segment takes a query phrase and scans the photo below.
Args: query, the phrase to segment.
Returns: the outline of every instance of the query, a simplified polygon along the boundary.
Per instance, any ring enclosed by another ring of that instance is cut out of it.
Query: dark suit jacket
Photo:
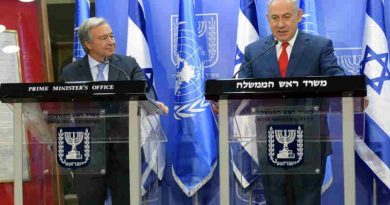
[[[285,77],[323,76],[345,75],[342,68],[338,66],[331,40],[318,36],[313,35],[298,31],[297,37],[292,49]],[[272,35],[248,45],[245,49],[245,56],[242,63],[242,69],[239,74],[239,78],[281,78],[275,46],[267,51],[266,50],[275,42],[274,37]],[[261,105],[256,106],[269,106],[302,105],[306,106],[315,105],[319,105],[321,110],[326,113],[328,108],[328,104],[327,100],[315,99],[288,99],[282,100],[273,100],[261,101]],[[320,130],[321,140],[329,141],[329,133],[327,123],[326,116],[320,115]],[[331,152],[331,147],[329,142],[322,143],[321,150],[321,156],[328,156]],[[265,51],[267,52],[258,57],[249,64],[246,63]]]
[[[98,143],[94,143],[94,138],[92,135],[91,156],[91,161],[88,167],[78,169],[79,172],[87,172],[93,174],[101,174],[106,171],[111,172],[114,170],[122,170],[128,173],[128,119],[126,115],[128,112],[127,108],[127,103],[123,102],[99,102],[95,103],[75,103],[74,107],[77,109],[91,109],[91,107],[95,108],[104,109],[106,114],[113,116],[105,119],[104,125],[96,125],[95,130],[99,130],[100,134],[95,132],[95,141],[101,141]],[[93,81],[93,80],[87,55],[85,57],[68,65],[63,68],[61,78],[60,78],[62,82],[89,81]],[[143,72],[134,58],[115,54],[111,59],[111,64],[112,64],[122,69],[130,78],[130,80],[146,80]],[[128,80],[121,70],[110,65],[108,79],[110,81],[120,81]],[[149,99],[155,100],[154,88],[152,86],[147,92]],[[102,129],[105,130],[102,134]],[[104,143],[99,143],[103,141]]]
[[[299,31],[291,53],[286,74],[286,77],[320,76],[327,76],[344,75],[344,72],[342,68],[338,66],[336,57],[334,55],[334,51],[332,41],[328,39]],[[272,35],[248,45],[245,49],[245,55],[242,64],[247,66],[243,67],[239,74],[239,78],[277,78],[281,77],[279,69],[277,56],[275,48],[269,49],[265,54],[258,58],[248,65],[246,63],[259,54],[271,46],[275,41]]]

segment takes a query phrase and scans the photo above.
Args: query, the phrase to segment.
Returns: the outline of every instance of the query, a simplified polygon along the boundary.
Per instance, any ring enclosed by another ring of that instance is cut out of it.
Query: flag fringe
[[[390,170],[384,162],[368,147],[366,143],[361,140],[360,138],[356,138],[355,143],[355,150],[360,157],[374,173],[383,183],[384,184],[390,189]]]
[[[186,188],[186,187],[180,179],[176,174],[174,169],[172,166],[172,174],[175,181],[186,195],[187,197],[191,197],[211,179],[216,168],[217,164],[217,162],[214,162],[212,166],[212,168],[210,172],[207,176],[203,177],[205,178],[197,184],[190,190]]]

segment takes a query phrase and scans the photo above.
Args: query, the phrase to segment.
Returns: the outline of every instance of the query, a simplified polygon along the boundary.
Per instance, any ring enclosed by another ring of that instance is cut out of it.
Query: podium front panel
[[[353,115],[343,122],[343,109],[345,109],[342,98],[335,97],[331,98],[318,98],[278,98],[256,99],[228,100],[228,130],[229,152],[231,193],[230,198],[230,204],[239,204],[249,200],[253,204],[263,204],[268,199],[269,203],[276,202],[275,197],[288,200],[295,200],[291,197],[299,197],[303,199],[310,196],[301,192],[307,190],[301,187],[315,187],[319,201],[315,204],[331,204],[324,193],[339,193],[337,200],[344,201],[344,170],[350,167],[344,167],[343,157],[344,153],[344,133],[353,133],[355,140],[362,140],[364,135],[364,125],[363,102],[362,98],[350,98],[353,105],[352,109]],[[355,126],[353,130],[343,130],[344,124],[352,122]]]
[[[24,141],[22,146],[24,163],[22,169],[24,173],[23,182],[23,204],[30,204],[29,199],[34,195],[42,196],[37,204],[95,204],[111,200],[113,204],[129,204],[131,187],[140,186],[141,196],[142,203],[160,200],[159,185],[165,165],[165,146],[166,138],[161,128],[158,113],[153,105],[146,101],[138,103],[137,113],[135,118],[139,126],[137,131],[140,135],[140,141],[141,175],[139,180],[141,184],[136,185],[129,176],[129,161],[133,158],[129,157],[129,135],[132,136],[132,131],[129,132],[129,114],[129,101],[113,101],[87,102],[78,102],[15,103],[21,106],[21,121],[14,121],[14,126],[20,126],[24,130],[23,135]],[[7,195],[12,195],[11,189]],[[10,182],[15,180],[10,178]]]

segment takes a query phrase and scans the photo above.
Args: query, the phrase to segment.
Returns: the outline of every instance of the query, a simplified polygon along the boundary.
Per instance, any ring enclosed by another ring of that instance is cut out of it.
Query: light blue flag
[[[178,55],[175,94],[174,117],[179,126],[177,135],[175,138],[174,149],[172,159],[172,174],[176,182],[181,188],[185,194],[189,197],[198,191],[212,176],[217,164],[217,150],[216,137],[214,131],[214,122],[209,102],[204,98],[204,68],[200,54],[200,50],[198,42],[198,37],[196,28],[194,11],[195,1],[191,0],[180,0],[178,27],[178,42],[177,51]]]
[[[75,5],[75,17],[74,32],[74,36],[73,55],[73,61],[77,60],[85,56],[86,53],[83,49],[81,42],[79,41],[78,32],[79,27],[86,19],[90,17],[90,4],[89,0],[76,0]]]
[[[238,133],[235,137],[236,142],[230,144],[230,148],[232,169],[235,176],[241,187],[234,185],[236,190],[235,192],[238,197],[234,197],[237,203],[244,201],[249,201],[253,204],[258,204],[265,203],[262,191],[258,190],[254,187],[262,187],[261,182],[258,178],[259,163],[258,156],[256,138],[256,131],[246,126],[252,125],[251,121],[255,119],[245,116],[236,116],[234,123],[234,133]],[[246,46],[258,40],[259,40],[257,11],[255,0],[241,0],[238,16],[236,48],[236,55],[234,71],[234,76],[239,76],[235,74],[239,71],[244,54],[244,50]],[[255,188],[250,190],[249,194],[245,192],[242,188],[246,188],[255,183],[260,183],[260,186],[251,186]]]
[[[148,82],[149,86],[153,86],[153,72],[150,54],[146,32],[146,21],[143,2],[142,0],[129,0],[129,16],[128,21],[127,54],[135,58],[137,62],[144,72]],[[142,174],[141,179],[142,187],[142,195],[147,193],[155,183],[157,179],[161,180],[162,179],[165,166],[165,149],[164,144],[157,141],[147,139],[147,136],[141,138],[142,152]],[[150,118],[145,120],[149,123],[146,124],[143,132],[150,133],[153,126],[158,126],[158,122],[154,119]]]
[[[302,21],[299,24],[299,29],[307,33],[309,33],[315,35],[319,35],[318,28],[317,18],[316,13],[316,9],[315,0],[301,0],[300,3],[300,8],[302,9],[303,13]],[[331,156],[329,155],[326,162],[326,167],[324,179],[321,191],[323,193],[329,188],[333,180],[333,174],[332,169]]]
[[[318,30],[318,26],[316,12],[315,0],[300,0],[300,5],[299,5],[303,12],[303,15],[302,20],[299,24],[299,29],[307,33],[314,34],[312,35],[317,35],[319,34]]]
[[[361,72],[366,76],[367,88],[367,95],[369,102],[368,106],[365,111],[365,136],[364,141],[356,140],[356,151],[361,158],[368,166],[382,183],[386,186],[388,191],[390,188],[390,104],[390,75],[389,56],[388,43],[385,32],[386,19],[384,13],[384,3],[380,0],[368,0],[365,18],[365,28],[363,46],[363,59],[361,63]]]

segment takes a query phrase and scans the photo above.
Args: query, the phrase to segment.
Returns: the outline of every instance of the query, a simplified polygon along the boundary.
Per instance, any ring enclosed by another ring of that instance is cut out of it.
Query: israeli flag
[[[90,17],[90,4],[89,0],[76,0],[75,5],[75,17],[74,32],[74,36],[73,55],[73,61],[77,60],[85,56],[86,53],[83,49],[81,42],[79,41],[78,32],[79,27],[83,22],[84,21]]]
[[[216,135],[214,132],[214,122],[210,105],[204,96],[204,68],[200,55],[200,51],[194,10],[195,4],[195,0],[180,0],[178,27],[178,44],[177,48],[178,58],[176,78],[175,94],[174,117],[178,125],[178,132],[173,145],[172,158],[172,174],[176,182],[181,188],[185,194],[189,197],[198,191],[204,184],[210,180],[217,165],[217,150]]]
[[[144,72],[148,82],[149,86],[153,86],[153,72],[150,54],[146,32],[146,21],[143,2],[142,0],[129,0],[128,19],[127,46],[126,54],[134,57]],[[142,174],[141,178],[142,188],[142,195],[146,194],[157,178],[160,180],[162,179],[165,166],[165,148],[163,143],[148,139],[146,135],[145,137],[141,137],[142,155]],[[149,119],[141,119],[146,122],[142,124],[145,133],[150,133],[153,128],[157,127],[159,122],[151,117],[146,117]]]
[[[300,3],[300,8],[301,8],[303,12],[303,16],[302,20],[299,24],[299,29],[303,31],[304,32],[309,33],[315,35],[319,35],[318,28],[315,0],[301,0]],[[331,156],[329,155],[326,162],[326,167],[324,179],[322,186],[321,193],[323,193],[329,188],[333,181],[333,173],[332,169]]]
[[[256,5],[255,0],[240,0],[240,7],[238,17],[237,33],[236,48],[236,57],[234,71],[233,75],[238,71],[241,65],[242,60],[244,56],[244,50],[246,46],[254,42],[259,39],[258,28]]]
[[[153,72],[150,54],[146,32],[146,20],[144,10],[143,0],[129,0],[129,11],[127,39],[127,47],[126,54],[134,57],[139,65],[143,70],[147,79],[148,83],[152,86],[154,81],[153,80]]]
[[[255,138],[255,133],[245,132],[243,130],[253,130],[251,129],[242,129],[246,125],[250,125],[253,119],[244,116],[240,116],[240,120],[236,119],[235,122],[239,124],[235,127],[240,130],[239,135],[235,139],[240,143],[230,143],[230,149],[232,157],[231,163],[233,171],[238,181],[239,181],[243,188],[247,188],[250,184],[256,180],[257,176],[254,170],[258,170],[258,162],[257,147],[255,142],[250,140]],[[234,71],[234,76],[239,70],[244,54],[244,50],[246,46],[258,40],[259,40],[256,5],[255,0],[240,0],[240,7],[238,15],[237,35],[236,46],[236,55]]]
[[[389,55],[388,44],[385,32],[385,26],[384,5],[383,1],[379,0],[368,0],[365,18],[365,28],[363,46],[363,59],[361,63],[361,71],[366,76],[367,84],[367,95],[369,102],[368,106],[365,111],[365,136],[364,141],[357,141],[355,147],[356,151],[361,158],[368,166],[382,183],[390,190],[390,117],[390,76]]]

